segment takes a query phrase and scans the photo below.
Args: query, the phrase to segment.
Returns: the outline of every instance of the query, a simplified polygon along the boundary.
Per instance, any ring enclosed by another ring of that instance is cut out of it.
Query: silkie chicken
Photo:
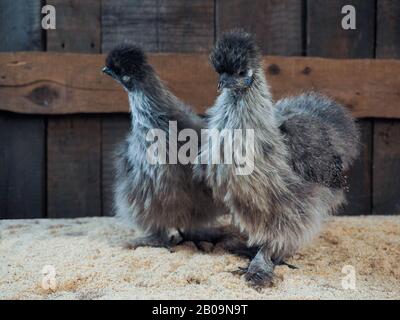
[[[117,217],[125,218],[138,230],[144,234],[130,242],[130,247],[134,248],[141,246],[170,247],[183,241],[183,234],[193,232],[199,228],[213,222],[221,212],[221,207],[217,206],[213,199],[211,190],[202,181],[193,179],[193,169],[191,163],[183,164],[155,163],[149,162],[148,151],[151,143],[146,137],[151,129],[160,130],[165,133],[167,154],[169,159],[174,148],[178,148],[184,143],[179,141],[176,146],[169,145],[169,121],[176,121],[177,127],[176,136],[185,128],[194,129],[200,136],[200,131],[205,125],[204,121],[171,93],[164,85],[148,62],[144,53],[138,46],[124,45],[116,48],[110,52],[106,59],[106,65],[102,71],[121,84],[128,93],[132,123],[132,128],[125,141],[119,148],[116,154],[116,178],[114,196],[115,209]]]
[[[253,287],[260,288],[273,284],[275,266],[283,263],[290,257],[305,243],[318,233],[326,217],[337,209],[344,202],[345,172],[357,156],[359,144],[359,133],[354,120],[344,108],[332,100],[319,94],[309,93],[295,97],[283,99],[274,103],[263,71],[262,58],[258,46],[251,35],[242,31],[232,31],[225,34],[219,39],[210,55],[210,60],[215,70],[219,75],[219,95],[214,105],[207,112],[208,129],[254,129],[254,144],[253,149],[254,167],[252,173],[240,176],[235,169],[236,164],[212,164],[209,160],[207,165],[199,164],[196,169],[198,175],[203,175],[211,188],[215,198],[225,203],[233,217],[233,221],[248,238],[249,253],[257,248],[247,268],[238,270]],[[214,149],[208,143],[204,144],[200,155],[208,157],[207,150]]]

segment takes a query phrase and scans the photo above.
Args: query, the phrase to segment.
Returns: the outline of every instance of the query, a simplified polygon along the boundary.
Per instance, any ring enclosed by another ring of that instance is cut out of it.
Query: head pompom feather
[[[147,59],[145,54],[142,49],[136,46],[132,45],[120,45],[112,50],[108,55],[106,59],[106,66],[112,70],[119,75],[125,75],[140,74],[143,70],[143,66],[147,63]]]
[[[251,63],[257,62],[259,57],[259,49],[252,35],[240,30],[234,30],[223,34],[221,38],[217,42],[213,50],[210,55],[210,60],[216,71],[221,74],[223,73],[234,74],[238,72],[244,71],[249,67]]]

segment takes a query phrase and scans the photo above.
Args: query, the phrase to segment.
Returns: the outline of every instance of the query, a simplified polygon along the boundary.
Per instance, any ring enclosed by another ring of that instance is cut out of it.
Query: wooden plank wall
[[[42,52],[22,52],[0,53],[0,97],[1,101],[0,110],[18,113],[50,115],[64,115],[80,113],[92,114],[129,113],[129,106],[126,91],[116,82],[99,71],[104,67],[105,54]],[[345,105],[354,116],[361,119],[370,118],[400,119],[400,109],[396,107],[400,93],[400,60],[390,59],[331,59],[315,57],[289,57],[268,55],[263,57],[264,70],[275,100],[288,96],[311,90],[317,91],[329,95]],[[174,53],[148,53],[148,58],[160,77],[178,97],[192,106],[196,112],[202,115],[215,100],[217,95],[217,75],[210,65],[206,54],[186,54]]]
[[[374,121],[373,134],[373,186],[373,214],[395,214],[400,212],[400,122],[395,120],[380,120],[378,119]],[[391,0],[379,0],[377,3],[377,19],[376,52],[376,58],[393,58],[400,59],[400,2]],[[396,106],[400,108],[400,100]]]
[[[45,119],[41,116],[31,116],[1,112],[0,117],[0,218],[38,218],[46,216],[45,153]],[[0,51],[41,51],[44,46],[44,39],[40,24],[41,18],[41,0],[28,1],[2,0],[0,4]]]
[[[337,0],[333,1],[313,0],[309,0],[307,4],[307,56],[318,56],[332,58],[374,58],[375,25],[375,0]],[[359,157],[355,164],[348,173],[349,191],[347,195],[348,204],[342,209],[341,213],[350,215],[359,214],[370,214],[372,209],[372,179],[371,175],[372,157],[372,130],[373,124],[372,120],[364,119],[359,121],[359,125],[361,132],[361,152]],[[357,10],[357,30],[344,30],[341,26],[341,10],[344,5],[353,5]]]
[[[48,167],[47,174],[48,196],[48,217],[67,217],[96,216],[101,215],[101,119],[95,115],[71,115],[73,116],[50,117],[48,121],[47,158]],[[47,31],[47,51],[91,53],[100,53],[101,33],[101,0],[49,0],[45,3],[55,6],[57,13],[57,29]]]
[[[61,52],[106,53],[115,45],[124,41],[139,43],[149,52],[166,52],[207,53],[221,33],[232,28],[241,28],[256,33],[264,54],[290,56],[316,56],[334,58],[400,58],[400,4],[391,0],[193,0],[84,0],[33,0],[29,2],[2,0],[0,4],[0,51],[43,50]],[[0,218],[97,216],[112,214],[112,154],[116,144],[121,141],[129,129],[130,121],[128,114],[99,115],[87,114],[56,116],[31,116],[0,112]],[[400,146],[399,142],[400,122],[394,120],[364,119],[359,121],[362,134],[362,147],[360,159],[348,174],[350,183],[349,204],[342,210],[341,214],[400,214]],[[42,31],[40,27],[40,7],[47,3],[57,8],[57,30]],[[357,8],[357,30],[343,30],[340,25],[342,7],[349,4]]]
[[[221,0],[216,2],[216,35],[218,36],[223,32],[236,28],[240,28],[252,33],[256,34],[261,47],[264,54],[271,55],[294,56],[300,56],[304,54],[303,45],[303,36],[304,32],[303,25],[303,14],[304,6],[303,1],[293,0],[273,0],[269,1],[259,0],[248,1],[244,0]]]

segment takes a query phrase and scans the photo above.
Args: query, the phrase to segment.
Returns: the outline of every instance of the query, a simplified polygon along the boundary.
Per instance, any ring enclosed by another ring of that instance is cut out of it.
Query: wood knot
[[[59,96],[59,95],[58,91],[46,85],[35,88],[31,91],[26,97],[31,101],[37,105],[44,106],[42,107],[47,107],[55,101]]]
[[[270,64],[272,65],[269,65],[267,69],[269,74],[274,75],[278,75],[280,72],[281,71],[279,66],[275,64]]]
[[[312,71],[313,70],[309,67],[307,66],[302,70],[302,74],[307,75],[309,75]]]

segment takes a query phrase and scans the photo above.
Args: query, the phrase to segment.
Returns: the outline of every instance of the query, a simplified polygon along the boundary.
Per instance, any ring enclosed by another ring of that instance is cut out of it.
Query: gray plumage
[[[219,87],[222,91],[212,108],[207,113],[208,128],[254,129],[255,134],[254,157],[254,171],[249,175],[236,175],[232,165],[206,165],[205,176],[217,199],[224,202],[230,210],[236,225],[249,237],[249,245],[259,246],[260,250],[244,271],[246,280],[257,287],[272,283],[274,266],[293,255],[297,249],[313,237],[320,229],[325,217],[334,211],[343,201],[344,172],[351,164],[357,156],[359,134],[353,119],[345,109],[331,99],[315,93],[304,94],[298,97],[283,99],[274,104],[264,75],[260,53],[251,35],[240,31],[225,33],[217,43],[210,57],[213,66],[220,75]],[[205,144],[202,153],[209,148]],[[198,166],[200,172],[204,167]]]
[[[168,246],[176,243],[181,239],[176,229],[191,230],[213,221],[221,211],[214,203],[211,191],[202,181],[194,180],[191,163],[187,165],[177,164],[150,164],[146,155],[148,148],[152,142],[146,141],[146,135],[150,129],[160,129],[165,132],[167,143],[169,135],[169,121],[177,121],[178,133],[185,128],[195,129],[200,135],[200,131],[205,125],[204,121],[179,100],[165,87],[152,68],[141,49],[133,46],[123,46],[115,49],[109,54],[106,60],[106,67],[102,70],[122,84],[128,93],[132,122],[132,128],[127,138],[119,148],[116,155],[116,180],[114,192],[116,215],[122,218],[127,218],[135,227],[143,232],[144,236],[133,241],[131,245],[135,247],[144,245],[157,246]]]

